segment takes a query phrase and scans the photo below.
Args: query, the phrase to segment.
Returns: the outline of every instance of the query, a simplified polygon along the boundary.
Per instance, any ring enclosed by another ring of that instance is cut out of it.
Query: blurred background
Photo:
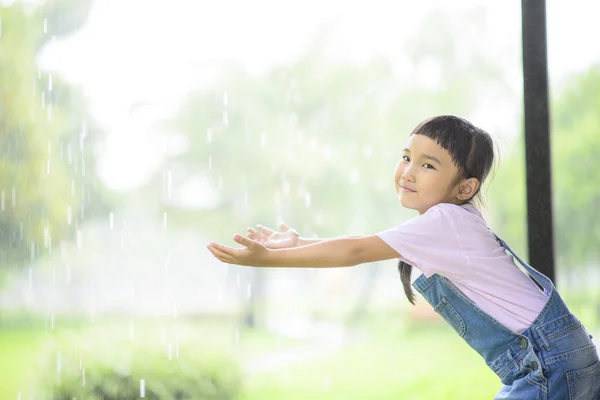
[[[398,205],[391,175],[413,126],[435,114],[460,114],[490,132],[501,150],[497,170],[485,186],[485,215],[496,232],[527,258],[527,242],[521,53],[521,2],[495,2],[426,0],[418,2],[315,0],[302,1],[83,0],[0,0],[0,399],[105,399],[128,398],[193,399],[442,399],[492,398],[501,385],[493,373],[422,301],[412,308],[404,297],[395,261],[331,270],[258,269],[221,264],[204,247],[211,240],[233,245],[231,236],[259,223],[274,227],[285,221],[306,237],[370,234],[392,227],[415,215]],[[596,19],[600,4],[591,0],[547,1],[557,287],[591,332],[600,332],[600,190],[600,48],[591,44],[600,33]]]

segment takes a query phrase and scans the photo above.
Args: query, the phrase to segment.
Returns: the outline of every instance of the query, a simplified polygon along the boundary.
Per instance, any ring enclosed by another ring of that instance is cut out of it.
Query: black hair
[[[439,145],[450,153],[453,162],[459,171],[459,179],[477,178],[480,183],[479,188],[467,202],[471,201],[475,198],[482,203],[480,191],[482,185],[489,173],[494,162],[494,143],[490,135],[485,131],[477,127],[465,119],[451,115],[444,115],[431,118],[422,122],[414,128],[411,135],[423,135],[435,141]],[[415,297],[411,285],[411,278],[412,266],[400,260],[398,267],[404,291],[410,303],[415,305]]]

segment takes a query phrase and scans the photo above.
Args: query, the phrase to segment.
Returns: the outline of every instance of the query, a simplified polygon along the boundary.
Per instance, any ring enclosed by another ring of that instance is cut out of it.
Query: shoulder
[[[428,218],[442,217],[460,221],[485,222],[480,211],[476,207],[471,204],[459,205],[448,203],[440,203],[430,208],[423,216],[428,215]]]

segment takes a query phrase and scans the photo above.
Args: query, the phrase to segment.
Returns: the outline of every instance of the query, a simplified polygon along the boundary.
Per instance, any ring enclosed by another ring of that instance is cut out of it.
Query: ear
[[[459,184],[459,190],[457,195],[457,199],[461,201],[467,201],[471,199],[477,192],[480,186],[480,181],[476,178],[470,178],[462,180]]]

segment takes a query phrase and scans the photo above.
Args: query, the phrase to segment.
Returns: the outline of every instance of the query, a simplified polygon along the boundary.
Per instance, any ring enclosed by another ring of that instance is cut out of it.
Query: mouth
[[[400,188],[402,192],[404,192],[411,193],[416,192],[416,191],[403,185],[400,185]]]

